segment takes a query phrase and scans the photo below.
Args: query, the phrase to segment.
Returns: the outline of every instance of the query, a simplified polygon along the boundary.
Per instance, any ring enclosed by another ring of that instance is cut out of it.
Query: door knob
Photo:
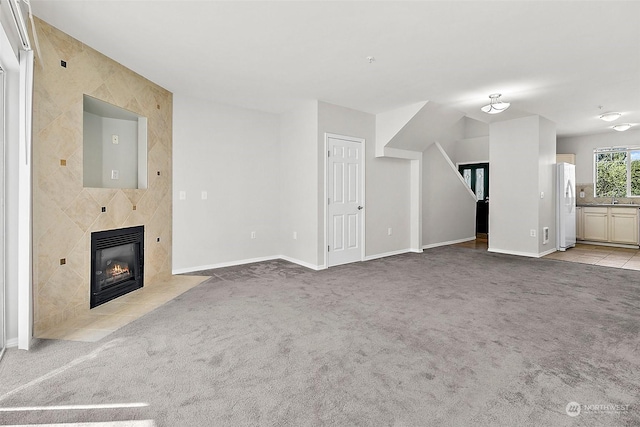
[[[357,208],[358,210],[362,210],[363,208],[363,206],[358,206]]]

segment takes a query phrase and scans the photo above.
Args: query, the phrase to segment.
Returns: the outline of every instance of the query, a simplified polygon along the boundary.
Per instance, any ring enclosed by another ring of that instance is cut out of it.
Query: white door
[[[327,182],[328,207],[327,212],[328,247],[327,266],[333,266],[362,260],[364,255],[363,250],[363,223],[364,196],[363,175],[363,167],[364,141],[360,141],[328,135],[327,140],[328,155]]]

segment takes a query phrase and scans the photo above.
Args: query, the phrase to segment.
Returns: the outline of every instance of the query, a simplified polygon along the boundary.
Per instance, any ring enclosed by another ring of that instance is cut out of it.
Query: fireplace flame
[[[115,262],[111,268],[107,269],[107,275],[110,277],[115,277],[123,275],[129,275],[130,271],[127,263],[117,262]]]

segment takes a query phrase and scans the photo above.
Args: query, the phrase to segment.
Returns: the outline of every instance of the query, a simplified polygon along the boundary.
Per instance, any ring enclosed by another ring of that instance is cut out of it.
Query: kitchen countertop
[[[575,206],[580,207],[629,207],[640,208],[640,204],[625,204],[619,203],[615,204],[609,203],[589,203],[587,204],[578,204]]]

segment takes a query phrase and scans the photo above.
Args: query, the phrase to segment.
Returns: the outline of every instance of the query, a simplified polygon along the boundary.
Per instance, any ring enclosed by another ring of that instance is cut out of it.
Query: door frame
[[[490,164],[489,159],[485,161],[478,161],[456,162],[456,168],[460,176],[460,168],[466,166],[473,166],[486,165],[490,169]],[[488,172],[485,178],[488,189],[490,186],[490,175]],[[487,210],[487,222],[488,220],[487,229],[487,234],[490,234],[489,225],[490,227],[489,214]],[[476,237],[478,233],[477,226],[477,218],[478,213],[476,207]],[[470,190],[474,195],[477,202],[477,196],[475,196],[476,193],[470,188]]]
[[[460,167],[462,166],[466,166],[487,165],[487,169],[490,165],[490,161],[476,161],[474,162],[460,162],[456,163],[456,170],[457,168],[459,175],[460,173]],[[485,177],[487,184],[488,187],[489,185],[489,174]]]
[[[6,114],[5,110],[6,106],[5,97],[6,99],[5,72],[0,62],[0,127],[2,134],[0,138],[0,229],[2,233],[0,237],[0,360],[6,349],[7,338],[6,293],[5,256],[5,238],[6,234],[5,219],[5,200],[6,164],[5,160],[6,156],[6,135],[5,126]]]
[[[365,260],[365,244],[366,240],[365,236],[366,202],[365,191],[366,187],[365,183],[366,147],[366,140],[362,138],[348,136],[325,132],[324,135],[324,190],[323,195],[324,215],[324,240],[322,248],[324,254],[323,263],[323,268],[329,268],[328,259],[328,251],[323,248],[328,248],[329,240],[329,217],[328,212],[329,178],[329,165],[328,156],[329,150],[328,143],[330,138],[338,139],[361,144],[360,192],[362,196],[361,203],[364,208],[360,211],[361,215],[360,228],[360,244],[361,250],[360,257],[360,261]]]

